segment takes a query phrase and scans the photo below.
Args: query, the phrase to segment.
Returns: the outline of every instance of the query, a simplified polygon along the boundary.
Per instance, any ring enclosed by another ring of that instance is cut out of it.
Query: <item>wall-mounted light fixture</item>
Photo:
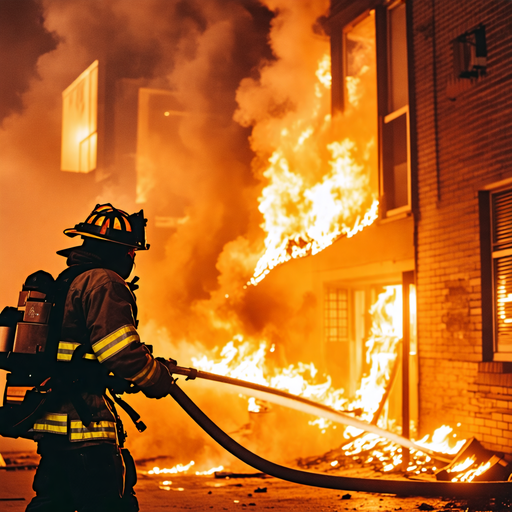
[[[487,50],[485,26],[482,24],[477,27],[462,34],[453,40],[454,73],[456,78],[465,78],[467,79],[476,78],[486,74],[487,58]]]

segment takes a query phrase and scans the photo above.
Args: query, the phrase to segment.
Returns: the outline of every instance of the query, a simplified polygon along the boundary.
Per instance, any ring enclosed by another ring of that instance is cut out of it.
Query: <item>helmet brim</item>
[[[124,243],[116,240],[112,240],[111,238],[104,237],[86,232],[81,231],[74,228],[70,228],[65,230],[64,229],[64,234],[70,237],[74,237],[79,235],[85,237],[92,238],[124,246],[133,248],[137,250],[146,250],[150,247],[147,243],[145,248],[132,244]]]

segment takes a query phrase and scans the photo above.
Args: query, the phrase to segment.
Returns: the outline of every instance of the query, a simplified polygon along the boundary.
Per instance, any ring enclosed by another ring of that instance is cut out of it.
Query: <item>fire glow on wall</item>
[[[97,129],[98,95],[98,63],[96,59],[78,78],[63,91],[62,143],[61,148],[61,170],[75,172],[87,173],[97,168]]]

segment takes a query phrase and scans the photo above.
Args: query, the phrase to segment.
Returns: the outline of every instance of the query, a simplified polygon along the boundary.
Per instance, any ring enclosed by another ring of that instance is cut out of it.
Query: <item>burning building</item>
[[[364,314],[363,290],[382,284],[402,284],[404,299],[412,286],[416,292],[415,302],[403,300],[404,316],[414,314],[404,322],[403,346],[409,359],[409,369],[405,368],[403,385],[410,390],[402,396],[410,401],[409,418],[418,422],[419,432],[426,433],[443,424],[460,425],[463,436],[477,436],[488,448],[511,453],[510,355],[508,336],[508,234],[512,221],[508,207],[512,174],[505,160],[510,151],[509,93],[502,89],[501,80],[510,72],[509,59],[503,58],[512,43],[507,28],[512,15],[511,4],[502,1],[492,6],[474,5],[457,6],[449,2],[354,2],[333,0],[327,24],[331,40],[333,112],[342,111],[341,118],[350,110],[354,84],[364,74],[375,73],[376,142],[379,209],[379,220],[352,239],[342,239],[313,259],[318,293],[324,297],[324,345],[344,352],[342,359],[354,372],[357,349],[347,349],[350,343],[357,345],[358,319]],[[373,70],[366,70],[361,63],[363,47],[372,52]],[[334,339],[329,337],[331,322],[338,325]]]
[[[72,225],[90,206],[90,200],[119,202],[145,208],[152,248],[139,270],[148,277],[140,291],[141,335],[157,349],[203,369],[242,378],[305,396],[340,410],[357,411],[366,420],[417,439],[444,425],[459,426],[459,437],[476,437],[490,450],[512,453],[512,356],[508,319],[512,173],[506,161],[510,153],[509,93],[506,88],[510,64],[512,6],[505,0],[487,6],[473,0],[463,6],[444,0],[426,2],[369,0],[227,2],[154,2],[145,14],[120,2],[90,2],[80,16],[64,4],[45,7],[49,28],[69,36],[42,65],[43,84],[57,67],[60,74],[52,98],[63,96],[62,145],[54,144],[42,167],[61,170],[58,180],[83,188],[74,206],[64,193],[61,201],[72,208],[55,230]],[[10,121],[5,132],[18,134],[39,112],[29,106],[26,116]],[[230,426],[239,428],[242,408],[223,405]],[[71,37],[79,17],[98,38]],[[201,444],[185,427],[177,427],[185,448]],[[154,438],[164,437],[168,424],[154,421]],[[20,155],[9,149],[6,160],[15,169]],[[249,404],[254,415],[268,406],[253,399]],[[35,102],[50,95],[46,89],[34,87]],[[4,134],[0,140],[4,149],[17,137]],[[218,466],[218,453],[210,449],[207,459]],[[151,416],[165,417],[165,412],[152,404]],[[69,57],[78,46],[82,52],[77,64]],[[51,122],[54,140],[61,119]],[[130,37],[115,39],[113,28]],[[157,19],[154,38],[148,28]],[[142,34],[136,27],[139,21],[147,30]],[[50,244],[61,249],[57,237]]]

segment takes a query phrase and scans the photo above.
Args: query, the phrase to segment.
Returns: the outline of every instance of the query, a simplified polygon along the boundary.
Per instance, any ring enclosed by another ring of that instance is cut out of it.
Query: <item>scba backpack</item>
[[[0,408],[0,435],[7,437],[31,437],[29,431],[33,424],[47,412],[64,401],[70,399],[85,426],[91,422],[92,414],[81,395],[82,391],[86,391],[93,369],[81,358],[89,346],[83,345],[64,363],[58,361],[59,344],[67,293],[74,279],[82,273],[97,267],[93,263],[71,266],[62,272],[56,280],[46,271],[38,271],[28,276],[20,293],[17,307],[6,307],[0,314],[0,369],[8,371],[3,396],[3,404]],[[94,383],[102,382],[113,398],[105,397],[115,411],[113,401],[124,409],[139,431],[144,431],[146,427],[135,410],[120,398],[117,394],[136,392],[138,388],[121,378],[103,374],[103,370],[98,366],[93,376]],[[118,424],[119,438],[125,437],[120,417],[115,412]],[[133,286],[137,278],[127,285]]]
[[[0,314],[0,369],[7,370],[6,383],[3,395],[3,404],[0,408],[0,435],[7,437],[17,437],[24,436],[36,420],[42,416],[58,399],[55,386],[61,371],[57,364],[57,355],[64,310],[65,299],[72,281],[80,274],[93,268],[93,264],[71,266],[60,274],[56,280],[47,272],[40,270],[28,276],[19,295],[17,307],[5,307]]]

